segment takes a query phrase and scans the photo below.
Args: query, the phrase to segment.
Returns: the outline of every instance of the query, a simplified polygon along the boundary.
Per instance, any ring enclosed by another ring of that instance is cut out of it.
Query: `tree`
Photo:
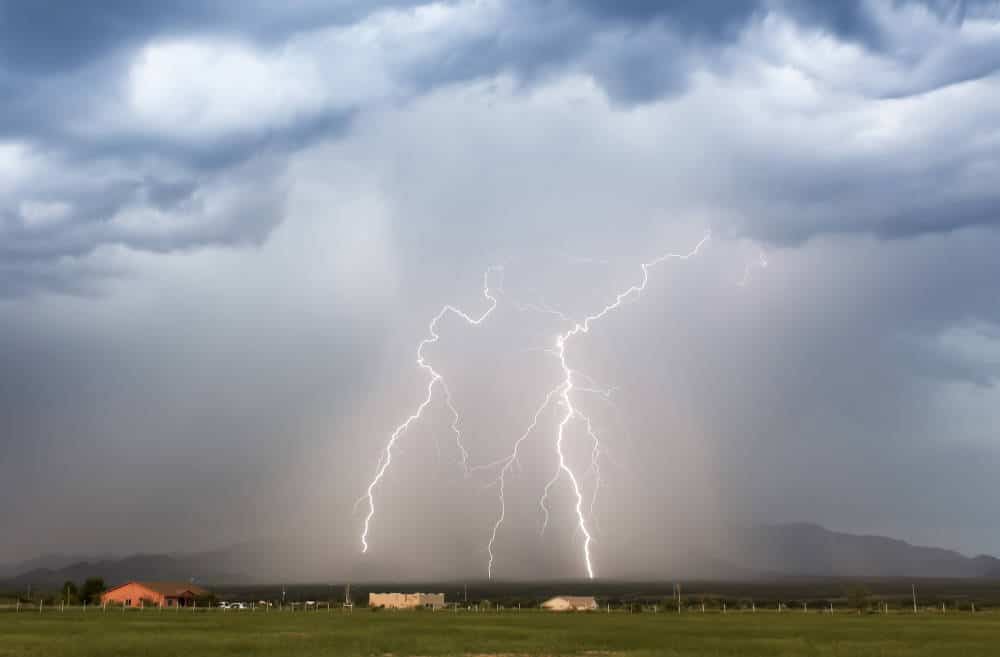
[[[100,601],[100,596],[105,590],[104,581],[102,577],[91,577],[86,579],[82,587],[79,592],[80,599],[85,602],[95,604]]]
[[[856,584],[849,587],[846,592],[847,603],[849,607],[857,609],[860,612],[866,610],[869,606],[871,592],[862,584]]]
[[[67,604],[71,604],[78,599],[78,590],[76,584],[71,581],[66,581],[61,590],[63,599]]]

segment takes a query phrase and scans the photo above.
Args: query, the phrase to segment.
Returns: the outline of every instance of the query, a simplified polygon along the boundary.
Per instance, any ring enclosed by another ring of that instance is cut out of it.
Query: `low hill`
[[[99,576],[104,578],[106,584],[110,586],[132,580],[168,580],[191,581],[201,584],[241,581],[246,577],[239,573],[227,572],[223,569],[205,569],[197,557],[177,557],[165,555],[135,555],[124,558],[95,561],[82,561],[60,568],[38,568],[24,572],[0,582],[0,591],[21,591],[30,587],[36,590],[58,590],[66,581],[81,582],[90,577]]]
[[[953,550],[912,545],[903,541],[882,536],[840,533],[810,523],[793,523],[727,531],[724,550],[693,550],[682,560],[684,568],[656,563],[652,553],[647,563],[636,559],[638,571],[622,574],[627,579],[670,579],[741,580],[783,577],[831,577],[1000,578],[1000,560],[984,555],[969,558]],[[291,582],[351,580],[407,580],[406,574],[368,564],[365,570],[339,571],[325,558],[320,559],[295,543],[270,540],[243,543],[219,550],[177,555],[135,555],[119,559],[81,560],[69,564],[66,556],[47,558],[58,567],[33,567],[0,580],[0,591],[35,590],[57,590],[67,579],[78,583],[88,577],[101,576],[109,586],[133,579],[193,581],[200,584],[249,584],[280,581]]]
[[[952,578],[979,577],[1000,577],[1000,560],[984,555],[971,558],[952,550],[912,545],[904,541],[876,535],[859,535],[832,531],[818,525],[806,523],[793,523],[757,527],[739,532],[735,544],[739,546],[739,555],[729,555],[730,559],[762,575],[889,577],[898,576]]]

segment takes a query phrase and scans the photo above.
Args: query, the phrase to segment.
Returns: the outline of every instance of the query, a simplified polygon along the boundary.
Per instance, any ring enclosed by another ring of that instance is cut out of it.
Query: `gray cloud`
[[[615,389],[611,404],[589,395],[583,403],[606,439],[605,491],[594,516],[600,573],[656,572],[724,523],[808,520],[977,551],[1000,551],[985,500],[999,492],[986,464],[995,460],[999,328],[995,109],[998,95],[995,4],[926,2],[512,3],[301,3],[294,9],[209,3],[0,9],[0,89],[11,101],[0,114],[0,494],[27,502],[0,510],[17,541],[0,546],[0,559],[20,558],[69,542],[88,552],[205,548],[264,535],[294,535],[332,562],[322,576],[359,569],[355,500],[365,487],[385,438],[425,389],[412,350],[442,302],[481,309],[481,272],[490,264],[505,264],[504,294],[492,320],[474,330],[449,320],[428,354],[450,380],[474,461],[500,458],[559,373],[546,349],[560,325],[549,315],[517,312],[515,302],[549,304],[578,317],[634,282],[641,260],[690,245],[711,227],[714,243],[699,260],[655,270],[648,291],[573,347],[573,364]],[[497,502],[488,478],[466,480],[458,467],[447,411],[435,405],[427,421],[406,435],[380,498],[372,559],[395,572],[480,573]],[[554,470],[549,416],[511,479],[509,523],[499,539],[504,576],[580,574],[566,488],[554,490],[552,527],[539,539],[537,493]],[[571,459],[586,464],[588,441],[574,432]]]
[[[538,5],[514,2],[479,5],[448,4],[432,9],[392,3],[375,6],[302,4],[289,12],[253,5],[234,13],[229,5],[204,3],[147,6],[142,3],[98,3],[84,8],[4,7],[4,56],[0,79],[11,102],[0,117],[0,130],[47,165],[47,179],[34,179],[0,200],[6,220],[8,272],[28,253],[52,258],[85,255],[103,244],[124,242],[133,248],[159,250],[220,243],[237,244],[261,240],[260,226],[280,223],[280,210],[258,207],[271,216],[236,225],[205,216],[205,230],[184,227],[176,238],[134,239],[106,226],[149,191],[237,176],[264,149],[281,158],[315,140],[348,131],[352,116],[378,105],[417,96],[438,86],[511,72],[524,82],[539,83],[573,72],[592,75],[618,104],[652,103],[667,95],[684,93],[696,71],[728,70],[745,53],[789,61],[818,84],[884,97],[906,96],[985,76],[995,70],[1000,51],[974,31],[989,28],[990,3],[850,3],[760,2],[720,3],[585,3],[578,8],[556,3]],[[960,199],[946,198],[952,219],[941,222],[941,202],[914,199],[915,207],[894,210],[898,216],[866,208],[856,209],[857,226],[817,218],[819,230],[859,229],[894,235],[990,223],[994,194],[986,188]],[[860,45],[847,61],[806,59],[774,42],[784,28],[819,31]],[[47,245],[18,228],[18,199],[59,197],[73,216],[43,232]],[[811,172],[804,177],[793,213],[844,186],[859,187],[838,172]],[[109,162],[129,175],[115,174],[96,184],[92,174],[85,187],[58,180],[78,170],[105,167]],[[228,101],[209,90],[236,74],[225,67],[243,65],[245,89]],[[323,53],[349,53],[372,72],[362,84]],[[363,24],[387,33],[386,42],[362,47],[350,30]],[[305,73],[303,81],[270,94],[293,94],[278,106],[256,91]],[[842,78],[843,65],[873,65],[874,76]],[[408,22],[418,27],[412,38],[390,27]],[[247,235],[210,226],[246,227]],[[151,66],[195,67],[170,72]],[[764,27],[776,20],[790,21],[783,27]],[[172,91],[159,86],[176,83],[182,86]],[[814,229],[803,225],[799,239]]]

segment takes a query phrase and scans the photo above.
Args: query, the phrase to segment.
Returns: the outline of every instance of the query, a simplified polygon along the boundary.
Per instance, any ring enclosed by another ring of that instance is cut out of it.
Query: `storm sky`
[[[496,312],[478,328],[447,317],[427,355],[450,383],[472,462],[487,463],[505,455],[561,372],[549,351],[566,322],[527,307],[551,307],[579,319],[642,278],[640,264],[666,252],[686,252],[709,230],[713,238],[698,258],[654,267],[646,290],[569,347],[571,364],[613,390],[609,400],[585,391],[578,397],[603,439],[602,491],[593,511],[595,568],[610,577],[694,548],[684,538],[735,525],[805,521],[979,553],[1000,553],[1000,121],[1000,3],[938,0],[812,2],[805,0],[352,2],[0,2],[0,499],[0,562],[51,552],[112,553],[191,551],[274,537],[308,544],[338,573],[359,567],[363,493],[390,432],[422,399],[427,381],[413,354],[430,318],[447,302],[479,314],[486,267],[504,266]],[[439,399],[403,438],[378,495],[369,559],[411,574],[484,574],[485,545],[499,509],[491,475],[463,476],[447,410]],[[554,471],[554,410],[531,437],[507,485],[507,519],[497,541],[499,575],[582,575],[568,483],[555,484],[550,525],[541,537],[538,495]],[[589,439],[578,424],[567,433],[567,451],[582,474],[589,463]]]

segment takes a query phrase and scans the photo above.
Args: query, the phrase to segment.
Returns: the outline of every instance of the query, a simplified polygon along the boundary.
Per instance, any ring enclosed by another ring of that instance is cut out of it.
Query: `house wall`
[[[102,604],[119,604],[136,607],[140,606],[140,600],[145,600],[145,604],[162,605],[164,601],[163,596],[159,593],[151,590],[137,583],[130,583],[102,594]]]
[[[597,609],[595,600],[556,597],[542,603],[542,608],[547,610],[556,611],[568,611],[575,610],[580,611]]]
[[[412,593],[407,594],[401,593],[369,593],[369,607],[404,608],[412,608],[429,606],[434,607],[443,607],[445,603],[444,594]]]

